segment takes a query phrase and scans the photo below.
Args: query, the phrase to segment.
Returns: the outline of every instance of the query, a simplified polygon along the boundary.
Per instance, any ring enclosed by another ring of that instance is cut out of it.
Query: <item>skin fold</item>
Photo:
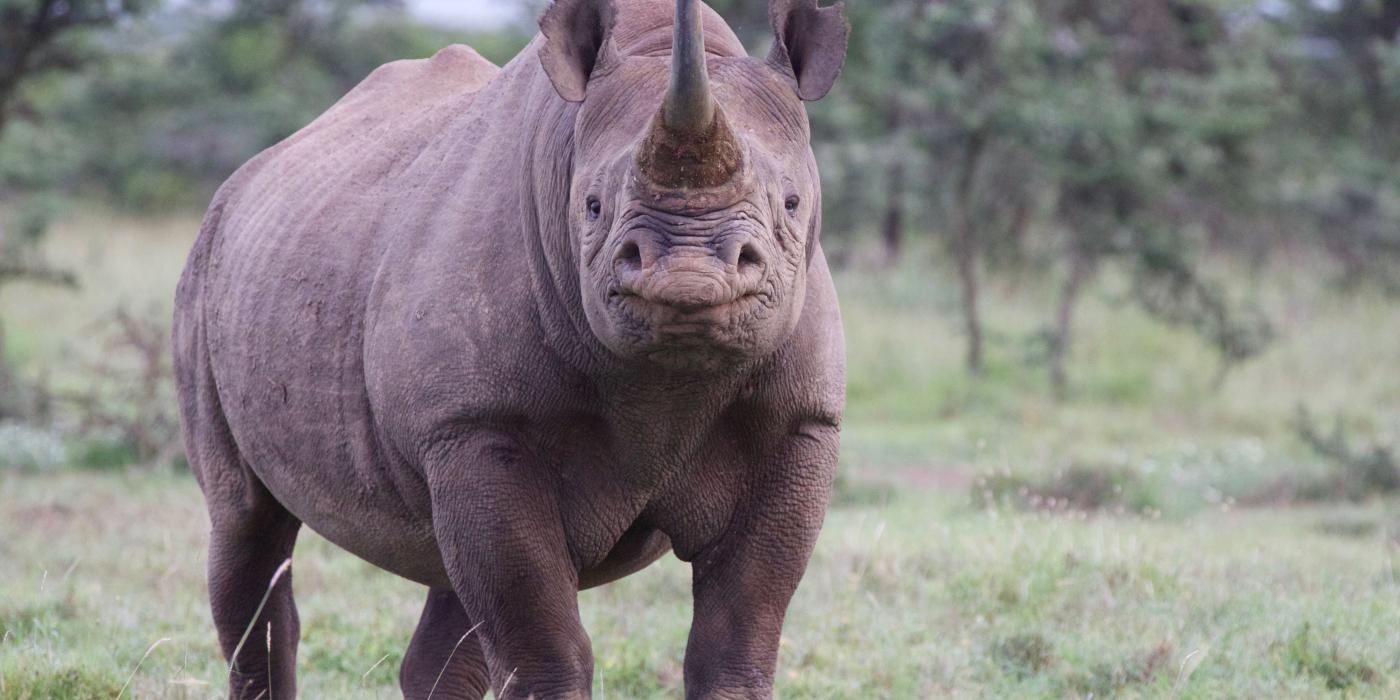
[[[767,58],[750,57],[718,15],[690,0],[557,0],[541,20],[542,34],[502,69],[462,46],[381,67],[315,122],[247,163],[216,193],[177,290],[173,345],[187,450],[210,513],[209,585],[214,622],[226,657],[251,626],[254,631],[232,662],[230,697],[294,697],[298,629],[290,575],[281,577],[256,620],[257,607],[303,523],[359,557],[430,588],[400,672],[405,697],[481,698],[489,688],[506,698],[590,698],[593,656],[577,610],[577,591],[633,573],[670,551],[693,565],[695,614],[684,666],[688,698],[770,698],[784,612],[806,566],[829,500],[844,400],[844,344],[835,294],[820,244],[820,188],[803,101],[822,97],[840,71],[847,29],[839,7],[818,8],[813,0],[772,0],[775,47]]]

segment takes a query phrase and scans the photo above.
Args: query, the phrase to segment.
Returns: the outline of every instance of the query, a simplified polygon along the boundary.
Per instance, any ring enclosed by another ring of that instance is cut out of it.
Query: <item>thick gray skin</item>
[[[542,23],[546,32],[502,70],[460,45],[427,60],[395,62],[380,69],[312,125],[246,164],[215,196],[176,294],[174,353],[188,452],[211,514],[209,589],[218,636],[227,657],[252,625],[229,682],[232,697],[293,697],[298,630],[289,574],[279,582],[259,619],[251,618],[275,570],[289,555],[302,522],[369,562],[430,587],[427,604],[400,673],[405,696],[481,698],[489,685],[502,697],[590,697],[592,658],[576,605],[576,592],[636,572],[670,550],[693,565],[695,614],[684,666],[687,698],[770,698],[781,622],[820,529],[836,462],[844,389],[843,337],[830,276],[818,242],[819,185],[800,98],[823,94],[839,68],[845,35],[839,9],[818,11],[811,0],[774,2],[778,47],[768,61],[748,57],[718,15],[704,11],[708,72],[717,103],[746,149],[745,170],[722,188],[659,190],[639,177],[633,156],[666,91],[674,9],[664,0],[559,0]],[[795,40],[792,26],[815,26],[841,46]]]

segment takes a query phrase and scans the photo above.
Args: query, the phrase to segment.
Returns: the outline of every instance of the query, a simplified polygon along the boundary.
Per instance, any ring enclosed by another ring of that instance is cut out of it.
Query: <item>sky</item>
[[[490,28],[497,27],[519,17],[520,7],[518,0],[407,0],[408,7],[416,15],[435,24],[475,28]]]

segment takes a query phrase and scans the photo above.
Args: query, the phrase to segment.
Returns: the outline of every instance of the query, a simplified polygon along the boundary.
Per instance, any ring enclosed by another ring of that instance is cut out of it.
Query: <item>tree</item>
[[[31,120],[38,117],[23,88],[54,74],[72,74],[84,69],[100,58],[102,50],[92,42],[91,30],[110,26],[122,19],[142,12],[148,5],[147,0],[0,0],[0,139],[14,120]],[[51,271],[35,268],[30,275],[22,255],[42,234],[44,222],[31,210],[0,232],[0,251],[6,253],[0,266],[0,282],[26,277],[42,280],[56,279]],[[11,199],[15,191],[27,185],[30,190],[49,185],[42,171],[32,169],[21,172],[0,166],[0,203]]]
[[[1011,240],[1018,247],[1031,215],[1039,174],[1030,146],[1029,122],[1024,118],[1023,105],[1038,98],[1042,69],[1037,56],[1044,32],[1031,5],[1020,0],[989,2],[950,0],[939,4],[920,4],[911,24],[924,27],[914,35],[922,38],[918,52],[925,62],[918,72],[930,75],[922,110],[916,115],[921,145],[937,164],[926,170],[939,217],[947,231],[948,248],[956,264],[966,341],[966,366],[970,372],[980,373],[985,363],[979,280],[985,251]]]
[[[199,206],[217,184],[253,155],[306,125],[379,65],[397,59],[426,57],[452,42],[469,42],[494,61],[508,58],[529,39],[506,32],[475,34],[429,28],[415,21],[397,0],[193,0],[165,5],[142,21],[122,21],[101,35],[102,61],[85,63],[82,70],[52,76],[32,89],[29,110],[43,130],[30,129],[0,146],[0,172],[41,163],[54,174],[29,189],[101,191],[125,209],[149,210]]]
[[[1038,8],[1053,38],[1046,58],[1048,83],[1034,110],[1042,119],[1035,142],[1042,160],[1053,167],[1056,219],[1063,232],[1064,279],[1050,338],[1049,369],[1052,386],[1060,396],[1068,392],[1067,362],[1072,342],[1074,313],[1084,288],[1102,263],[1119,262],[1132,274],[1143,309],[1162,320],[1195,329],[1220,352],[1224,369],[1259,352],[1272,335],[1261,315],[1240,311],[1201,274],[1190,251],[1199,245],[1196,232],[1231,224],[1233,211],[1256,215],[1250,184],[1262,178],[1252,151],[1272,121],[1275,84],[1259,41],[1247,35],[1251,26],[1230,30],[1217,5],[1197,0],[1160,0],[1122,4],[1105,0],[1039,1]]]
[[[0,132],[13,112],[24,110],[19,98],[19,89],[23,83],[47,72],[76,70],[94,58],[94,52],[77,40],[83,29],[109,26],[119,19],[142,11],[148,3],[141,0],[122,0],[116,3],[105,0],[0,0]]]
[[[1400,175],[1395,166],[1400,158],[1400,36],[1400,0],[1340,0],[1334,3],[1293,2],[1274,19],[1287,43],[1276,59],[1289,92],[1296,95],[1301,105],[1279,132],[1284,153],[1276,165],[1283,181],[1297,185],[1279,196],[1281,207],[1305,224],[1305,234],[1317,241],[1341,267],[1339,278],[1350,288],[1370,281],[1395,294],[1400,294]]]
[[[852,201],[841,210],[862,212],[877,228],[886,266],[900,259],[911,220],[934,222],[935,231],[945,233],[946,249],[956,264],[967,349],[967,369],[980,373],[984,363],[983,333],[979,302],[981,257],[988,239],[1013,230],[1023,234],[1030,210],[1031,187],[1023,185],[1031,170],[1023,170],[1017,179],[1002,179],[1010,164],[1026,165],[1015,98],[1023,56],[1015,45],[1022,25],[1029,19],[1023,3],[1011,0],[990,3],[961,0],[933,3],[916,0],[897,0],[890,3],[849,5],[853,31],[845,75],[831,101],[844,106],[814,109],[814,121],[838,131],[845,151],[865,156],[851,158],[863,175],[840,177],[836,190]],[[877,183],[873,188],[852,187],[852,182]],[[1019,212],[1014,222],[1001,215],[1005,211]],[[989,181],[1010,186],[988,188]]]
[[[15,121],[28,119],[33,116],[24,91],[25,86],[54,73],[70,73],[81,69],[97,58],[99,51],[88,43],[90,29],[109,26],[144,9],[146,3],[136,0],[0,0],[0,139]],[[16,207],[7,220],[0,220],[0,286],[19,280],[72,286],[75,282],[73,274],[52,268],[37,254],[37,244],[47,227],[47,208],[29,203],[15,203],[17,178],[0,167],[0,203]],[[0,327],[0,418],[18,412],[17,386],[5,354],[3,331]],[[30,171],[31,177],[43,177]]]

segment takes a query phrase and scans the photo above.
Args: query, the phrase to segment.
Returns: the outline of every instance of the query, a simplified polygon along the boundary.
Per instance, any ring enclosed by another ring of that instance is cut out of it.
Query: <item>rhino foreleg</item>
[[[434,527],[447,571],[468,616],[478,627],[472,636],[479,639],[497,698],[590,698],[593,660],[590,643],[581,623],[577,606],[578,574],[568,549],[556,498],[555,475],[541,467],[528,448],[513,437],[492,432],[472,435],[441,443],[428,453],[426,471],[433,502]]]
[[[812,425],[797,430],[775,456],[756,469],[746,500],[739,505],[739,514],[719,540],[692,561],[694,617],[685,657],[686,698],[693,700],[771,699],[780,636],[786,609],[805,570],[820,529],[835,470],[837,430],[829,425]]]

